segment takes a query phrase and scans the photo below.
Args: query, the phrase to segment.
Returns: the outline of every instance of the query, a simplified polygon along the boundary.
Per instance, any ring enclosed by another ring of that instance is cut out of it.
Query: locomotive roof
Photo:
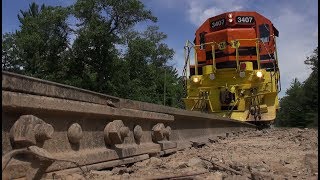
[[[229,11],[231,12],[226,12],[219,14],[215,16],[213,16],[207,19],[206,21],[212,18],[214,18],[220,16],[226,15],[232,13],[230,14],[235,13],[238,15],[243,14],[248,14],[248,13],[252,14],[252,13],[257,15],[258,16],[263,17],[261,18],[265,18],[265,19],[270,21],[269,19],[259,13],[255,11]]]
[[[259,13],[255,11],[231,11],[229,12],[225,12],[211,17],[206,19],[197,29],[196,31],[197,31],[203,27],[203,26],[207,26],[210,22],[213,19],[227,17],[228,14],[232,14],[236,16],[253,16],[257,18],[262,19],[265,21],[269,21],[272,25],[272,21],[271,21],[267,18]],[[273,26],[273,27],[277,32],[278,34],[278,30]]]

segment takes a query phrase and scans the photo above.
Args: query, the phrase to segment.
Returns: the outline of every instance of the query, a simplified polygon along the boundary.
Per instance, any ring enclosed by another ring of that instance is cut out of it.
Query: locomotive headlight
[[[200,78],[199,77],[195,77],[192,79],[194,83],[198,83],[200,80]]]
[[[233,19],[228,19],[228,20],[231,24],[233,21]]]
[[[232,14],[230,12],[228,15],[228,18],[232,18]]]
[[[258,78],[261,78],[263,75],[261,71],[257,71],[256,74]]]

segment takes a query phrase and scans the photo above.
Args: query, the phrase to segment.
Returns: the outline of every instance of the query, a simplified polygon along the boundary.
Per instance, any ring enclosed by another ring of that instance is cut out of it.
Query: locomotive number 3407
[[[223,26],[225,23],[225,19],[219,19],[221,20],[214,21],[211,23],[211,27],[214,28],[221,26]]]
[[[250,16],[237,16],[236,19],[237,23],[254,23],[254,17]]]

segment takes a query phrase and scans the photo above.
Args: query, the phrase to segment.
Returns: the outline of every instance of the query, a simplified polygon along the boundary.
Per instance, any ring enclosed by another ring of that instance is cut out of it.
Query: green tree
[[[137,100],[154,103],[167,105],[177,107],[181,107],[182,88],[176,69],[169,65],[168,64],[174,55],[174,51],[162,42],[168,37],[163,33],[159,31],[159,27],[155,26],[149,26],[146,31],[141,33],[135,32],[131,32],[127,34],[128,47],[124,56],[125,64],[122,70],[128,72],[125,76],[122,76],[122,81],[125,86],[121,85],[117,88],[122,95],[122,97]]]
[[[6,33],[2,35],[2,70],[14,72],[19,73],[21,73],[23,65],[21,62],[21,58],[19,56],[19,51],[20,51],[16,43],[16,37],[15,33]]]
[[[295,78],[292,83],[290,88],[286,91],[286,95],[280,100],[280,110],[277,116],[277,120],[276,121],[277,125],[282,126],[299,127],[318,126],[318,46],[314,51],[312,55],[305,60],[305,65],[311,66],[312,72],[306,80],[302,84]]]
[[[312,71],[309,77],[305,80],[303,88],[304,89],[304,93],[305,101],[304,106],[306,110],[306,119],[311,122],[311,121],[314,122],[310,125],[317,126],[318,124],[318,46],[314,51],[312,55],[305,60],[305,64],[311,67]]]
[[[152,15],[150,11],[146,10],[143,4],[137,0],[78,0],[75,4],[73,10],[75,17],[79,19],[78,28],[76,32],[77,36],[72,47],[73,51],[73,56],[70,61],[70,69],[68,73],[71,78],[70,80],[70,84],[80,87],[114,95],[118,93],[115,87],[119,82],[115,81],[116,78],[114,77],[116,73],[122,65],[119,58],[119,53],[115,45],[122,43],[121,38],[122,34],[127,31],[139,22],[149,20],[156,21],[156,18]]]
[[[286,92],[286,96],[281,99],[280,104],[280,110],[278,116],[278,122],[277,120],[278,125],[283,126],[287,126],[291,127],[298,126],[305,127],[304,115],[303,100],[304,100],[303,93],[302,83],[301,83],[295,78],[292,82],[290,87]]]
[[[47,6],[43,5],[40,7],[35,3],[31,3],[28,11],[21,11],[18,17],[21,29],[15,33],[16,43],[19,49],[20,66],[22,67],[24,74],[50,80],[61,82],[65,76],[64,75],[65,68],[64,61],[64,55],[69,47],[68,42],[69,28],[66,21],[69,14],[68,8]]]
[[[163,42],[167,37],[164,33],[160,32],[158,27],[150,26],[143,32],[135,32],[134,27],[137,23],[148,21],[156,22],[157,18],[152,15],[139,0],[77,0],[71,7],[54,7],[42,5],[41,7],[35,3],[31,3],[27,11],[21,10],[18,16],[21,26],[17,32],[3,35],[2,45],[3,49],[2,54],[3,69],[12,71],[40,78],[63,83],[103,93],[126,98],[178,107],[182,107],[182,85],[176,70],[169,63],[175,52]],[[69,16],[74,16],[75,26],[67,24]],[[73,34],[72,45],[69,38]]]
[[[184,98],[183,86],[183,82],[182,77],[178,76],[178,73],[176,69],[171,66],[168,66],[165,80],[165,84],[166,90],[165,94],[166,98],[165,105],[180,108],[184,108],[184,103],[182,100],[182,98]]]

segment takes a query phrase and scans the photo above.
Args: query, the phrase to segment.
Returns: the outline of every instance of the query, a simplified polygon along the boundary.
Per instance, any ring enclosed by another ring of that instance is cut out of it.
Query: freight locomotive
[[[221,14],[208,19],[196,30],[194,42],[187,41],[185,48],[185,63],[183,74],[185,78],[186,98],[183,99],[187,110],[206,112],[233,119],[243,121],[264,125],[272,123],[275,119],[279,107],[278,94],[281,90],[280,75],[277,53],[276,39],[279,35],[279,32],[270,20],[256,12],[235,11]],[[194,65],[189,61],[194,58]]]

